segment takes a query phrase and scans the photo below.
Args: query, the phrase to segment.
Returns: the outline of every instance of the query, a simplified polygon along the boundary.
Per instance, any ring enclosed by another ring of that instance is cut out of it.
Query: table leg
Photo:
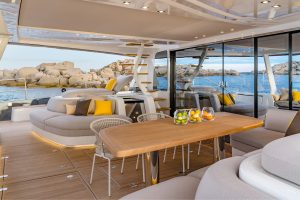
[[[146,177],[146,185],[148,186],[153,185],[159,183],[159,151],[153,151],[155,152],[146,153],[145,159],[146,169],[145,167]]]
[[[214,160],[215,162],[225,158],[225,142],[224,137],[220,137],[218,138],[214,138]]]

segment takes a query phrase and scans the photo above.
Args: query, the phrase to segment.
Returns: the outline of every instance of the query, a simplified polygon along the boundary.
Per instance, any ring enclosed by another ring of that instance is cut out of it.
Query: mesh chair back
[[[105,154],[103,144],[101,139],[99,136],[99,132],[104,129],[107,128],[120,125],[130,124],[132,122],[130,121],[125,119],[113,118],[104,118],[102,119],[98,119],[94,121],[90,124],[90,129],[95,133],[96,139],[95,146],[96,144],[97,152]]]
[[[143,114],[139,116],[138,116],[137,120],[138,122],[142,122],[156,120],[168,118],[171,118],[171,116],[161,113],[151,113],[147,114]]]

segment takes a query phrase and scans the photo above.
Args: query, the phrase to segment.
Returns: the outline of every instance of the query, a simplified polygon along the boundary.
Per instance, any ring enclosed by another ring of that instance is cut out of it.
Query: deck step
[[[140,83],[144,84],[152,84],[152,82],[148,81],[144,81]]]
[[[152,93],[158,92],[158,90],[147,90],[147,92]]]
[[[166,101],[168,99],[164,98],[154,98],[154,101]]]
[[[138,55],[136,54],[125,54],[125,56],[131,57],[135,57]],[[149,54],[142,54],[141,56],[142,58],[146,58],[150,56]]]
[[[158,112],[163,111],[167,111],[171,110],[171,108],[165,107],[160,107],[162,108],[157,108],[156,111]]]
[[[148,73],[146,72],[141,72],[137,73],[137,75],[148,75]],[[126,75],[134,75],[134,73],[133,72],[130,72],[126,73]]]
[[[192,83],[192,81],[184,80],[179,80],[175,82],[182,83]]]
[[[126,66],[131,67],[129,66],[133,67],[135,65],[131,63],[119,63],[123,66]],[[143,66],[143,67],[148,65],[146,64],[138,64],[138,66]]]
[[[127,43],[126,46],[141,46],[142,44],[143,43],[130,42],[132,43]],[[145,46],[143,47],[151,47],[155,45],[151,43],[147,43],[143,45]]]

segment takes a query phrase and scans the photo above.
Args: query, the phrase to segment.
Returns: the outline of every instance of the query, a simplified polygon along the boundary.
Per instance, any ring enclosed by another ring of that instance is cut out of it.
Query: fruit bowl
[[[198,109],[191,109],[189,112],[189,122],[192,123],[198,123],[202,121],[201,116],[201,111]]]
[[[188,122],[188,110],[184,109],[178,109],[180,110],[176,110],[174,114],[174,123],[177,125],[186,125]]]
[[[212,107],[204,107],[202,110],[202,115],[201,115],[203,120],[209,121],[213,121],[215,118],[215,113]]]

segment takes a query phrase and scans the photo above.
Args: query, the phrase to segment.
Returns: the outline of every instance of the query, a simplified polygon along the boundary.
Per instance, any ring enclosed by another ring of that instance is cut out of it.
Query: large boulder
[[[78,74],[71,76],[69,79],[69,85],[72,86],[83,86],[89,82],[90,81],[92,81],[92,75],[90,74]]]
[[[54,76],[48,75],[43,75],[39,81],[38,82],[39,85],[49,87],[53,87],[59,85],[59,78]]]
[[[112,69],[110,68],[103,68],[102,70],[101,68],[100,75],[104,78],[114,78],[115,76],[115,75]]]
[[[4,70],[0,70],[0,79],[3,79],[4,75]]]
[[[47,69],[45,72],[45,74],[58,77],[59,75],[60,77],[60,73],[61,74],[59,70],[55,69]]]
[[[62,86],[68,86],[68,79],[64,77],[60,76],[59,79],[59,85]]]
[[[43,63],[39,65],[36,67],[39,71],[45,71],[45,70],[50,68],[56,65],[56,63]]]
[[[74,68],[74,64],[73,62],[65,61],[64,62],[58,63],[54,66],[54,70],[55,69],[62,71],[70,69],[73,69]]]
[[[20,79],[16,81],[21,82],[25,81],[23,80],[19,80],[21,79],[26,79],[28,81],[30,81],[30,77],[34,74],[38,73],[39,71],[34,67],[23,67],[19,69],[16,74],[16,78],[18,79]]]
[[[39,81],[42,77],[43,75],[44,77],[44,73],[43,72],[39,72],[37,73],[31,74],[28,79],[30,83],[35,83]]]
[[[3,79],[14,79],[17,71],[15,70],[3,70]]]
[[[62,71],[62,75],[66,78],[68,78],[72,76],[79,75],[83,73],[81,69],[77,68],[71,68],[73,69],[69,69]]]

